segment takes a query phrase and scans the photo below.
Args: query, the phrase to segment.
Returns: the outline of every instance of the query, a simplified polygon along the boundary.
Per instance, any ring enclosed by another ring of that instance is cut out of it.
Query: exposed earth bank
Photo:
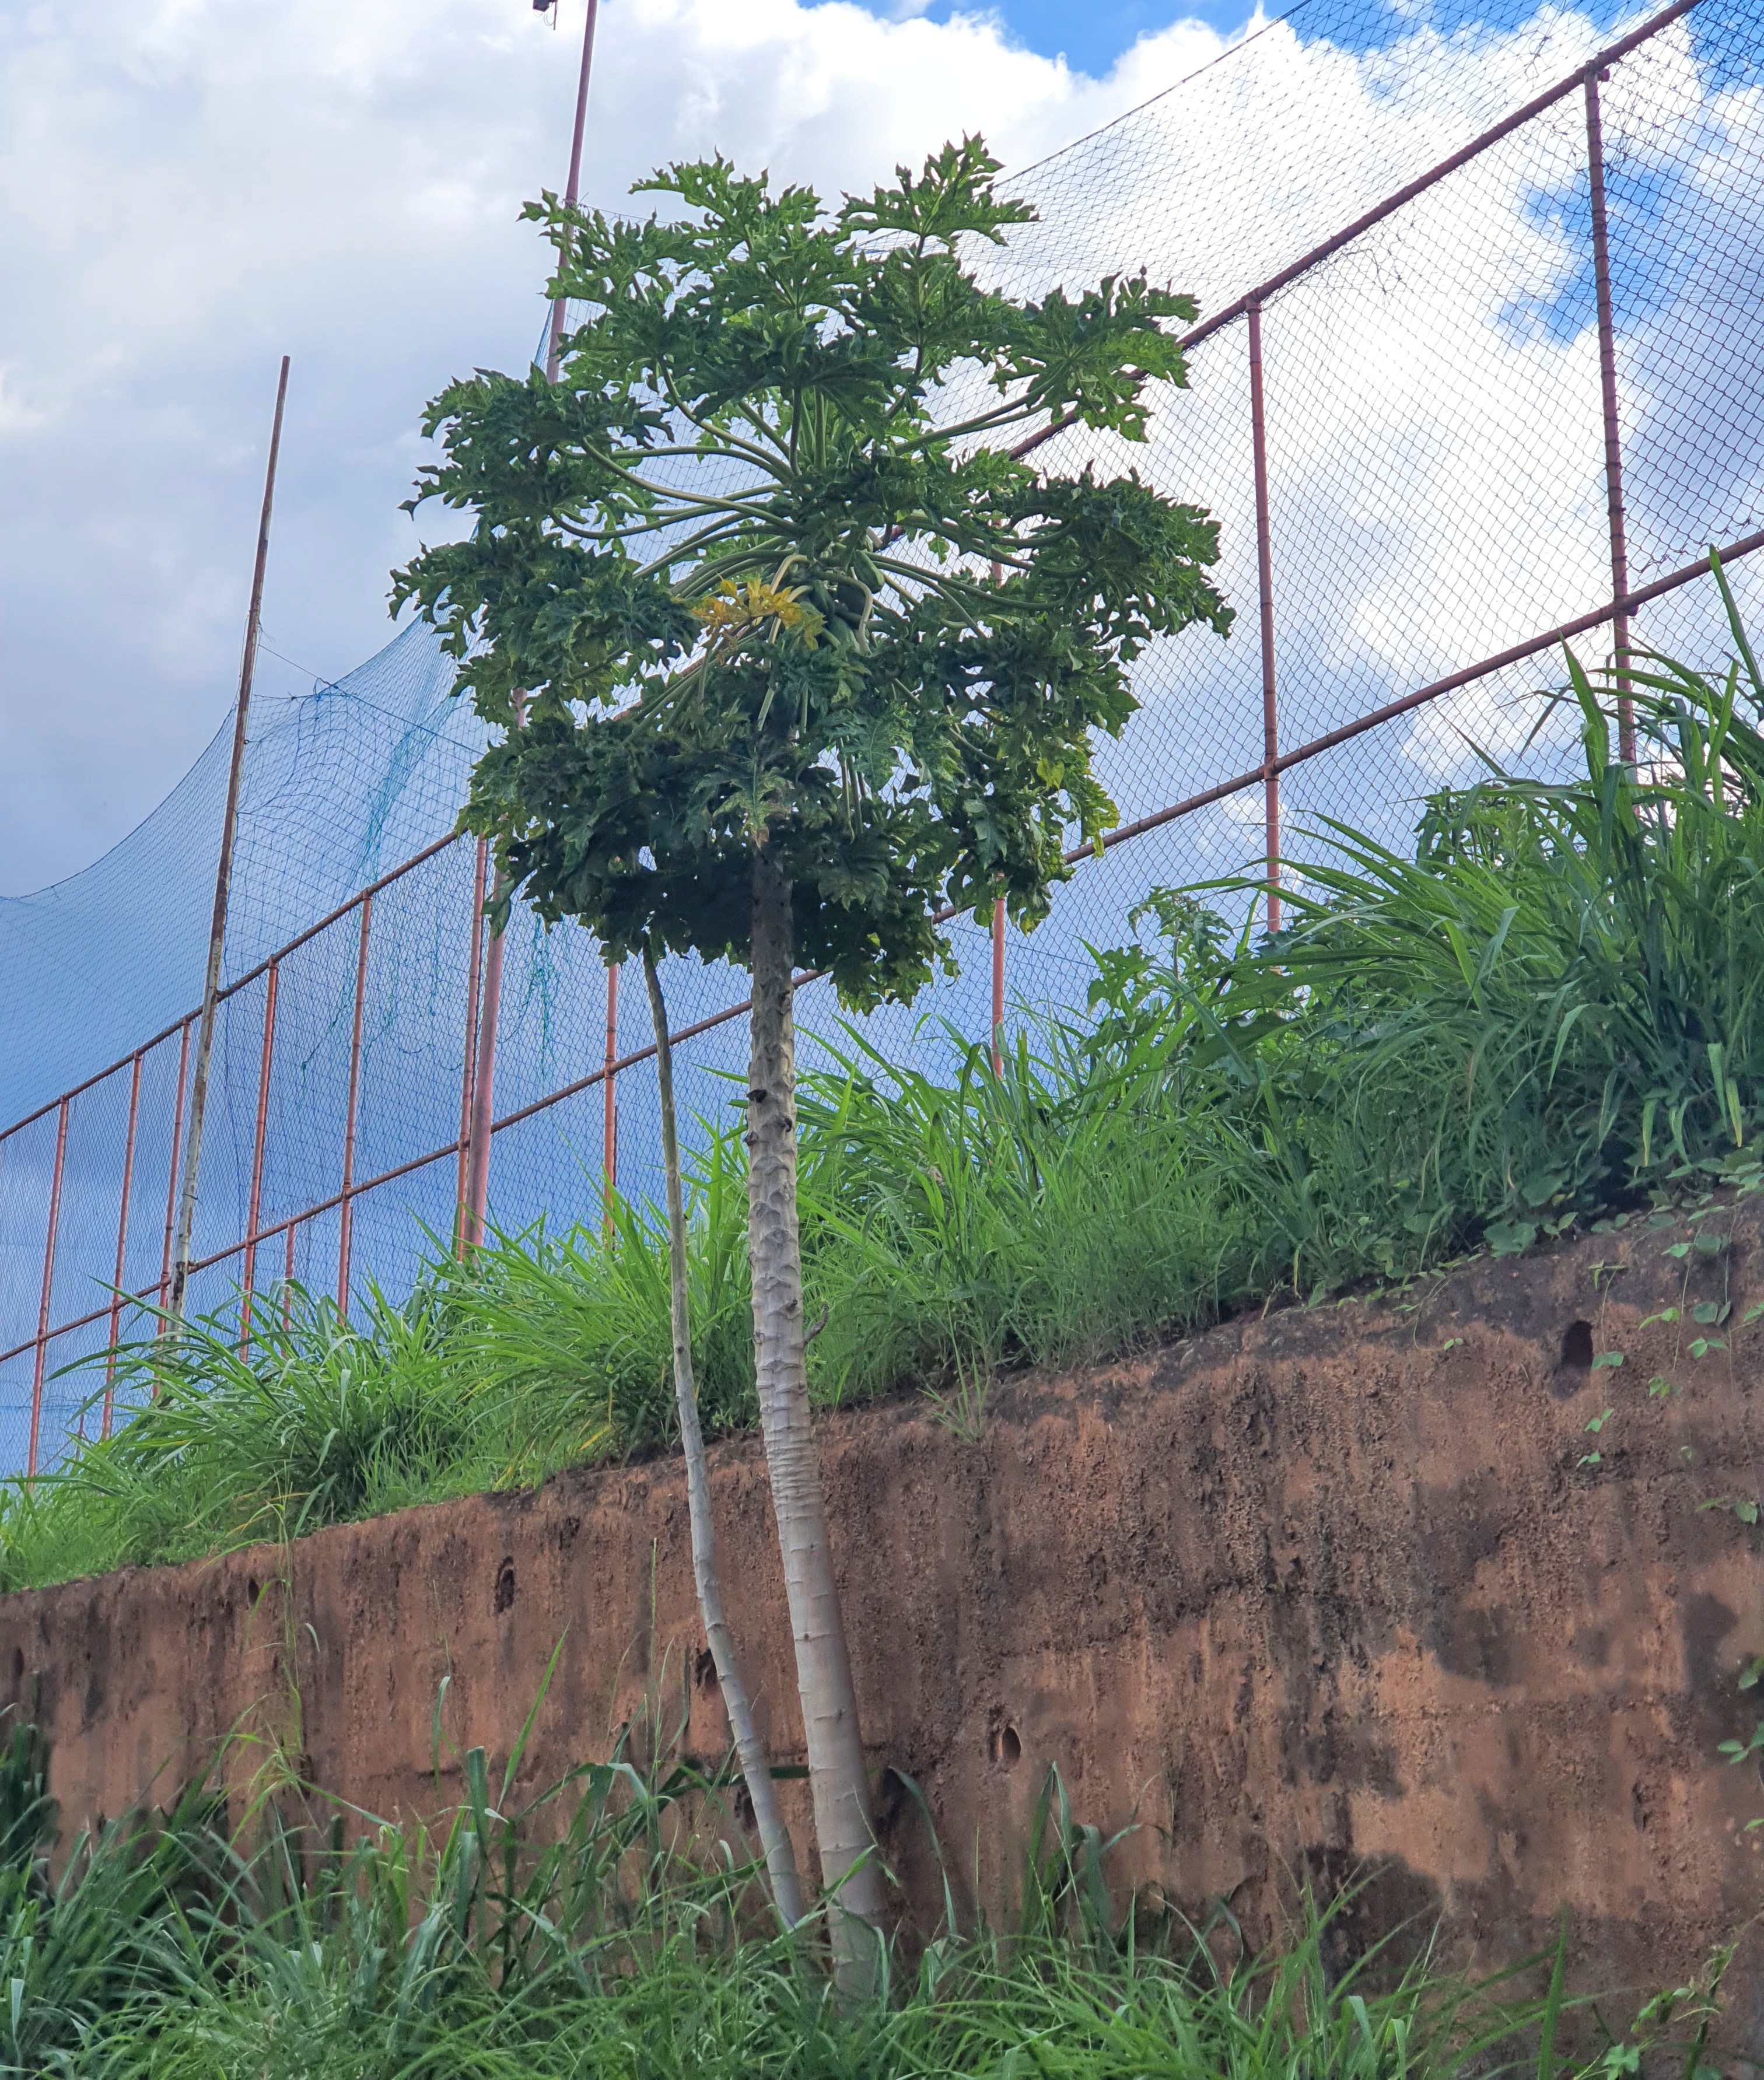
[[[923,1791],[958,1897],[1003,1906],[1048,1765],[1059,1766],[1077,1818],[1129,1833],[1108,1859],[1119,1905],[1136,1887],[1199,1919],[1222,1900],[1254,1940],[1268,1935],[1295,1881],[1376,1874],[1341,1929],[1350,1944],[1410,1915],[1440,1916],[1457,1957],[1490,1968],[1550,1942],[1567,1906],[1576,1980],[1648,1990],[1686,1979],[1764,1902],[1764,1788],[1716,1752],[1764,1710],[1738,1681],[1764,1643],[1756,1532],[1713,1500],[1758,1500],[1754,1414],[1764,1365],[1764,1324],[1742,1319],[1764,1293],[1764,1211],[1756,1201],[1667,1228],[1637,1222],[1528,1258],[1479,1261],[1403,1296],[1270,1313],[1123,1362],[1000,1386],[972,1440],[914,1402],[825,1418],[820,1431],[838,1562],[887,1852],[923,1919],[942,1896],[922,1812],[891,1768]],[[38,1715],[51,1738],[51,1784],[70,1825],[176,1788],[234,1727],[279,1739],[312,1780],[380,1816],[430,1812],[452,1797],[464,1748],[510,1751],[561,1638],[562,1650],[520,1776],[536,1786],[605,1751],[620,1723],[687,1721],[689,1747],[709,1759],[727,1736],[695,1609],[680,1471],[668,1461],[559,1476],[538,1491],[453,1502],[180,1568],[131,1571],[0,1599],[0,1691]],[[800,1759],[781,1583],[757,1443],[714,1451],[715,1492],[732,1617],[779,1762]],[[1735,1970],[1737,2041],[1764,2042],[1764,1972],[1746,1945]]]

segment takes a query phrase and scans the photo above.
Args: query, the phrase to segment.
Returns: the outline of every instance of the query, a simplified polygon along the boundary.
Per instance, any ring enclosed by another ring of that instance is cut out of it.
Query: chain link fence
[[[1580,753],[1571,724],[1544,704],[1565,639],[1598,658],[1623,640],[1712,662],[1728,644],[1706,554],[1724,549],[1743,607],[1764,594],[1749,557],[1764,535],[1764,0],[1690,0],[1644,19],[1502,5],[1453,30],[1378,0],[1307,0],[1188,81],[1017,178],[1040,215],[996,264],[1002,284],[1023,296],[1140,266],[1200,296],[1187,388],[1161,398],[1145,447],[1070,427],[1047,438],[1049,462],[1140,473],[1219,516],[1233,636],[1192,631],[1149,652],[1136,669],[1140,712],[1098,761],[1123,819],[1102,858],[1080,862],[1042,929],[1005,945],[1007,994],[1018,1009],[1082,1004],[1090,945],[1119,942],[1145,891],[1256,866],[1291,876],[1338,818],[1400,846],[1430,791],[1470,778],[1485,756],[1539,776],[1567,773]],[[482,738],[426,631],[412,628],[346,681],[266,711],[250,743],[201,1171],[189,1306],[217,1310],[293,1277],[347,1303],[374,1283],[395,1296],[452,1236],[464,1181],[485,968],[481,854],[447,831]],[[170,799],[105,861],[42,895],[0,905],[0,1098],[17,1123],[0,1134],[0,1464],[35,1470],[113,1419],[101,1357],[167,1282],[228,731]],[[596,1218],[607,1167],[628,1195],[657,1197],[658,1127],[643,991],[615,989],[589,938],[514,913],[497,1000],[489,1214],[504,1229]],[[677,960],[665,972],[686,1114],[729,1118],[746,1051],[741,975]],[[966,919],[953,925],[960,975],[863,1023],[877,1047],[924,1057],[993,1021],[989,935]],[[812,983],[797,1007],[808,1046],[842,1042],[837,1006]]]

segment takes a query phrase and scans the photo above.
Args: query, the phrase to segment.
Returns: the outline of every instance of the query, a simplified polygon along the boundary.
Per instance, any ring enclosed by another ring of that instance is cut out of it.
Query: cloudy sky
[[[446,824],[468,749],[429,728],[445,698],[419,633],[333,698],[288,700],[357,666],[386,643],[385,576],[417,539],[397,508],[418,462],[421,403],[457,371],[523,363],[541,335],[543,260],[518,204],[562,176],[584,0],[565,0],[561,29],[504,0],[88,0],[82,10],[0,0],[0,898],[42,887],[110,847],[177,783],[229,709],[277,356],[295,361],[258,686],[262,707],[228,948],[235,973]],[[771,0],[606,0],[585,187],[607,203],[657,161],[715,149],[837,191],[968,128],[986,132],[1044,213],[999,263],[1019,293],[1144,262],[1216,309],[1579,65],[1652,0],[1317,0],[1216,65],[1241,23],[1147,18],[1161,0],[1067,7],[1010,0],[1003,18]],[[1605,601],[1611,565],[1579,90],[1270,301],[1264,324],[1280,741],[1288,746]],[[1705,0],[1615,70],[1603,90],[1632,572],[1653,578],[1764,522],[1764,61],[1754,0]],[[15,1118],[187,1010],[197,990],[220,794],[215,761],[103,869],[36,901],[0,901],[0,1118]],[[1259,760],[1262,711],[1245,327],[1211,338],[1132,452],[1073,430],[1043,452],[1058,468],[1136,466],[1221,519],[1221,581],[1242,617],[1230,643],[1193,631],[1154,650],[1136,673],[1144,711],[1102,762],[1125,816],[1139,816]],[[462,853],[376,909],[363,1160],[388,1167],[456,1131],[466,894]],[[1420,796],[1476,766],[1472,744],[1544,760],[1574,756],[1572,732],[1531,745],[1542,658],[1287,776],[1288,860],[1326,814],[1405,842]],[[1009,950],[1013,993],[1069,1001],[1144,889],[1234,869],[1261,845],[1256,788],[1087,866],[1042,931]],[[346,930],[313,942],[278,1000],[298,1076],[272,1134],[275,1203],[310,1204],[346,1059],[355,943]],[[498,1094],[524,1105],[598,1057],[604,976],[583,934],[541,940],[529,920],[506,979]],[[35,1319],[52,1122],[0,1165],[0,1325]],[[110,1276],[120,1081],[69,1142],[99,1256],[58,1255],[57,1281]],[[523,1219],[598,1162],[598,1098],[578,1147],[551,1114],[498,1189],[552,1191],[502,1211]],[[250,1153],[260,1036],[249,996],[220,1050],[231,1122],[204,1143]],[[1707,586],[1645,613],[1644,639],[1714,662],[1728,638]],[[922,1008],[983,1030],[986,964],[978,961]],[[703,972],[671,995],[677,1017],[727,1003],[729,979]],[[175,1042],[154,1056],[152,1116],[170,1123]],[[1764,626],[1763,556],[1738,578],[1754,627]],[[238,1206],[220,1193],[211,1216],[233,1236]]]
[[[344,674],[386,640],[385,578],[418,539],[399,506],[418,463],[421,405],[450,375],[477,365],[520,366],[540,336],[543,253],[519,204],[563,175],[585,0],[561,0],[559,26],[521,0],[0,0],[0,897],[44,887],[100,855],[165,795],[225,719],[232,697],[277,357],[294,359],[258,686],[265,703]],[[1426,677],[1569,610],[1539,579],[1564,560],[1598,584],[1603,501],[1575,108],[1401,220],[1384,245],[1334,271],[1273,333],[1276,501],[1338,560],[1360,529],[1363,566],[1315,590],[1392,679]],[[1009,0],[983,14],[947,0],[603,0],[583,187],[608,204],[658,161],[712,149],[837,191],[972,128],[1021,167],[1194,73],[1245,29],[1245,0]],[[1314,0],[1299,25],[1269,32],[1253,63],[1210,72],[1166,114],[1112,133],[1049,278],[1147,258],[1216,304],[1581,59],[1611,31],[1619,0],[1536,9],[1520,0]],[[1737,254],[1751,250],[1760,123],[1753,88],[1725,94],[1711,144],[1685,145],[1659,115],[1707,128],[1712,104],[1682,31],[1661,38],[1639,142],[1628,139],[1629,66],[1607,92],[1613,149],[1640,170],[1615,234],[1674,252],[1716,250],[1668,221],[1677,198],[1745,195]],[[1236,346],[1222,343],[1170,432],[1195,451],[1182,470],[1245,550],[1246,484]],[[1701,419],[1640,380],[1628,342],[1623,369],[1638,555],[1648,519],[1645,413],[1676,433]],[[1657,305],[1706,311],[1735,268],[1661,296],[1661,266],[1646,261],[1619,323],[1631,333]],[[1737,334],[1682,326],[1654,366],[1682,372]],[[1417,558],[1455,591],[1476,576],[1477,614],[1417,602]],[[1750,509],[1755,459],[1728,428],[1713,447],[1739,457],[1728,534]],[[1700,510],[1660,543],[1661,568],[1707,539]],[[1677,154],[1666,180],[1642,162],[1663,138]],[[1371,21],[1396,42],[1370,51],[1346,32]],[[1228,391],[1216,439],[1203,376]],[[1661,449],[1653,476],[1703,485]],[[1289,448],[1301,351],[1305,413]]]
[[[0,0],[0,895],[41,887],[106,850],[164,795],[222,721],[231,700],[276,359],[294,360],[258,684],[267,698],[342,674],[385,640],[385,574],[414,546],[413,523],[397,511],[419,457],[414,429],[422,401],[450,375],[478,364],[519,365],[540,331],[542,255],[519,203],[563,175],[585,0],[561,0],[558,27],[519,0]],[[946,0],[872,10],[839,0],[605,0],[583,187],[609,203],[656,162],[713,149],[833,189],[859,185],[963,128],[980,128],[1019,166],[1168,86],[1220,48],[1181,0],[1010,0],[996,11],[956,16]],[[1228,29],[1241,0],[1202,0]]]

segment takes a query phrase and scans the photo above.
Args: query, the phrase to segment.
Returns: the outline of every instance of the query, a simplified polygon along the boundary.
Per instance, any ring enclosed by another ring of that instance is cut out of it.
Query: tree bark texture
[[[874,1935],[884,1910],[882,1873],[876,1857],[862,1742],[847,1646],[841,1617],[808,1405],[796,1188],[792,890],[788,879],[762,848],[756,855],[753,879],[752,1002],[748,1099],[749,1227],[756,1380],[769,1482],[782,1554],[823,1881],[838,1899],[832,1924],[842,1986],[859,1990],[874,1970]]]
[[[766,1864],[775,1906],[787,1926],[794,1927],[804,1919],[804,1902],[793,1847],[782,1815],[763,1742],[757,1731],[723,1602],[707,1463],[697,1404],[692,1352],[686,1231],[668,1022],[664,996],[653,955],[646,946],[642,959],[654,1025],[667,1210],[674,1378],[686,1474],[692,1558],[698,1604]]]

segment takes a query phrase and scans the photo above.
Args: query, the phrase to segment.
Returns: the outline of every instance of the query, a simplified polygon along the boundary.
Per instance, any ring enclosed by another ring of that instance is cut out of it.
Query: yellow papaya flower
[[[808,647],[813,648],[825,620],[817,610],[803,602],[800,589],[783,589],[761,581],[750,581],[741,587],[726,579],[717,593],[700,602],[691,611],[713,640],[726,635],[736,635],[767,619],[800,634]]]

